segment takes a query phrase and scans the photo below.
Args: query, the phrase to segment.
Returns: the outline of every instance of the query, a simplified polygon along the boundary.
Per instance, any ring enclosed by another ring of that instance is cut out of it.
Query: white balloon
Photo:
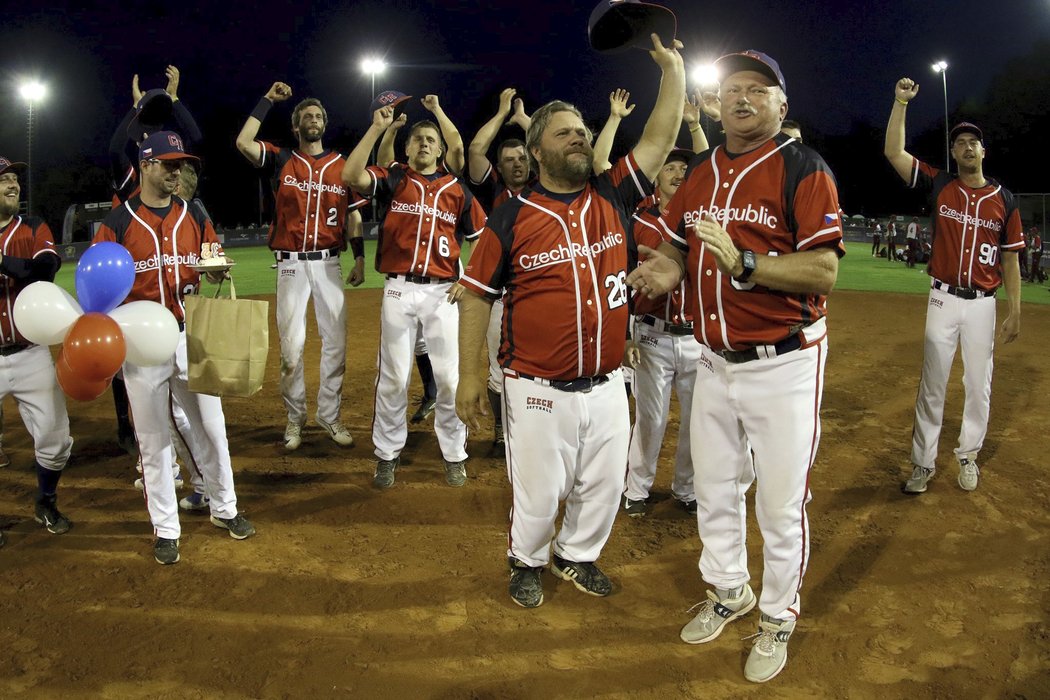
[[[29,285],[18,294],[13,311],[13,320],[18,331],[30,342],[45,346],[61,343],[72,325],[84,313],[76,299],[62,288],[52,282],[38,281]]]
[[[168,360],[173,356],[178,344],[180,331],[177,320],[167,308],[156,302],[141,300],[127,303],[112,310],[108,314],[120,327],[124,335],[126,346],[126,361],[139,366],[155,366]]]

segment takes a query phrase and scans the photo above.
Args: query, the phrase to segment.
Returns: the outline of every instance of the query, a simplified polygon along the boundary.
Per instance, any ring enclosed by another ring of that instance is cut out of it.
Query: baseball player
[[[70,435],[65,398],[58,384],[49,348],[29,343],[16,329],[11,318],[16,298],[23,288],[36,281],[53,281],[62,261],[55,249],[54,238],[47,224],[39,218],[19,215],[20,190],[19,175],[27,171],[27,165],[0,157],[0,287],[4,312],[0,316],[0,401],[10,394],[16,401],[27,430],[33,439],[38,490],[34,512],[35,520],[53,534],[63,534],[71,528],[72,522],[57,509],[57,486],[70,454],[73,441]]]
[[[346,160],[341,180],[359,193],[372,197],[387,210],[380,227],[377,267],[386,277],[381,315],[381,336],[372,439],[378,459],[373,484],[380,489],[391,488],[407,437],[407,392],[418,324],[422,324],[437,383],[435,430],[445,463],[446,482],[455,488],[466,484],[466,428],[456,415],[454,396],[458,380],[458,309],[446,302],[446,295],[460,273],[460,246],[470,247],[484,225],[485,213],[459,178],[439,166],[445,151],[444,139],[463,143],[450,120],[429,107],[442,126],[426,119],[411,126],[406,149],[407,165],[396,163],[388,167],[366,167],[370,151],[393,121],[393,107],[387,105],[374,111],[372,124]],[[439,110],[437,96],[424,98]]]
[[[503,123],[513,124],[527,132],[532,120],[524,111],[522,99],[517,97],[515,88],[507,88],[501,91],[497,113],[481,127],[468,147],[468,164],[471,189],[489,212],[516,196],[529,184],[533,177],[524,141],[517,138],[504,139],[496,148],[496,164],[491,163],[488,157],[489,150]],[[499,453],[504,453],[505,443],[502,409],[502,369],[497,362],[504,307],[502,297],[493,302],[486,332],[486,342],[489,364],[487,395],[494,422],[493,448]]]
[[[503,406],[508,472],[513,494],[508,551],[511,600],[526,608],[543,603],[542,568],[552,559],[551,572],[589,595],[606,596],[613,590],[609,578],[595,564],[609,536],[618,508],[628,447],[629,413],[620,364],[624,354],[628,314],[627,274],[630,214],[651,191],[651,184],[670,150],[681,119],[685,80],[680,41],[665,49],[654,34],[652,56],[663,72],[656,104],[636,148],[605,173],[594,176],[591,136],[576,108],[554,100],[533,113],[526,146],[539,181],[494,211],[463,277],[460,380],[456,409],[471,428],[486,410],[479,370],[491,303],[506,290],[499,364],[504,368]],[[561,530],[555,535],[560,500],[566,504]]]
[[[367,202],[350,194],[340,179],[344,156],[323,147],[322,140],[327,124],[327,114],[320,101],[308,97],[293,109],[291,122],[299,146],[293,150],[255,139],[263,121],[274,103],[287,101],[293,93],[286,83],[275,82],[248,118],[236,140],[238,150],[254,165],[271,173],[277,214],[269,235],[269,245],[277,260],[277,324],[281,347],[281,390],[287,414],[284,444],[289,451],[299,448],[307,412],[303,357],[306,332],[306,307],[312,297],[321,345],[320,376],[315,420],[339,446],[353,446],[353,437],[340,420],[341,400],[346,354],[346,308],[339,258],[348,241],[356,260],[346,282],[355,287],[364,281],[364,248],[359,208]]]
[[[680,426],[671,491],[676,500],[687,513],[696,514],[696,507],[688,426],[692,392],[701,349],[693,334],[693,316],[687,300],[687,290],[684,281],[668,294],[653,300],[637,295],[634,300],[633,340],[628,343],[628,356],[634,367],[635,423],[632,430],[623,506],[627,516],[636,517],[647,514],[649,497],[666,428],[672,387],[677,394],[680,410]],[[646,200],[632,216],[633,238],[636,243],[656,249],[664,240],[658,220],[683,180],[691,155],[707,151],[708,144],[700,122],[701,109],[708,112],[716,122],[720,120],[717,100],[707,99],[697,90],[692,99],[684,103],[683,120],[693,140],[693,150],[674,149],[668,156],[656,179],[654,196]]]
[[[872,253],[872,257],[879,257],[882,231],[881,223],[876,220],[874,225],[874,229],[872,238],[873,242]]]
[[[1047,278],[1041,267],[1042,247],[1042,240],[1037,227],[1033,226],[1029,234],[1030,246],[1030,270],[1028,280],[1030,282],[1036,283],[1044,281]]]
[[[135,74],[132,80],[132,108],[116,128],[109,145],[109,153],[113,194],[113,208],[119,207],[124,201],[138,193],[137,155],[139,144],[148,134],[163,128],[163,124],[169,116],[174,119],[177,132],[185,135],[191,149],[203,139],[200,130],[178,93],[181,75],[177,67],[170,65],[165,68],[166,88],[150,90],[143,93],[139,86],[139,75]],[[122,374],[118,372],[111,385],[118,424],[118,442],[130,455],[138,454],[134,429],[129,415],[127,394]]]
[[[1020,215],[1014,195],[983,173],[985,150],[981,129],[966,121],[955,126],[950,132],[951,154],[958,167],[958,175],[943,171],[918,160],[905,150],[905,120],[907,106],[918,93],[918,84],[906,77],[898,80],[886,134],[884,154],[903,181],[927,194],[931,215],[932,249],[927,271],[931,278],[924,347],[924,361],[916,403],[911,452],[912,473],[902,489],[909,494],[924,493],[934,473],[948,377],[957,347],[962,346],[965,397],[959,443],[954,451],[959,467],[958,485],[967,492],[977,489],[980,473],[976,458],[986,436],[990,405],[996,318],[995,294],[1000,286],[1005,286],[1010,306],[999,335],[1008,344],[1020,334],[1020,277],[1018,254],[1024,247]]]
[[[181,433],[205,483],[213,525],[227,530],[233,539],[244,539],[256,533],[253,525],[238,512],[223,411],[220,398],[188,391],[186,337],[182,332],[175,353],[166,363],[147,367],[125,362],[123,368],[131,407],[135,416],[146,501],[155,532],[154,557],[159,564],[178,563],[180,529],[174,479],[172,475],[172,447],[169,425],[173,401],[185,412],[190,429]],[[212,223],[173,194],[178,184],[182,161],[195,158],[185,152],[181,139],[175,132],[159,131],[146,138],[139,149],[141,192],[107,215],[93,241],[115,241],[125,246],[135,262],[135,281],[126,301],[149,300],[166,305],[184,330],[183,296],[198,290],[200,274],[192,268],[202,258],[218,254],[221,250]],[[209,273],[216,283],[223,273]]]
[[[819,414],[826,354],[826,296],[834,284],[843,247],[834,177],[818,153],[779,132],[787,111],[786,84],[776,61],[761,52],[750,51],[723,56],[715,63],[724,77],[719,88],[726,143],[692,159],[689,171],[661,221],[670,240],[655,251],[641,245],[638,251],[650,257],[627,280],[649,299],[672,290],[685,275],[694,307],[694,336],[703,344],[689,419],[702,552],[698,563],[703,579],[714,588],[680,635],[694,645],[715,640],[727,623],[748,613],[756,604],[747,564],[745,493],[757,476],[756,515],[764,543],[759,630],[744,668],[745,678],[754,682],[768,681],[782,670],[787,658],[787,645],[801,611],[799,593],[809,557],[809,536],[806,506],[810,499],[809,480],[820,436]]]
[[[906,255],[907,267],[914,268],[916,260],[918,256],[918,236],[919,226],[917,217],[913,217],[912,221],[907,226],[906,238],[907,248]]]

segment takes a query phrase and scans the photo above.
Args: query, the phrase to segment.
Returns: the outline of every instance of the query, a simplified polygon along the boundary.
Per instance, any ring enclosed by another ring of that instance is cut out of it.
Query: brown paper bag
[[[268,351],[268,302],[261,300],[237,299],[232,277],[230,280],[230,298],[220,298],[221,282],[214,297],[191,295],[185,297],[187,345],[189,367],[188,382],[190,391],[218,396],[248,397],[259,391],[263,383]]]

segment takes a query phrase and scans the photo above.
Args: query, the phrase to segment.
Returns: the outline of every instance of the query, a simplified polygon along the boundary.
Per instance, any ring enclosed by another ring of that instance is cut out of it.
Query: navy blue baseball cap
[[[6,174],[8,172],[25,173],[28,168],[27,164],[22,162],[14,162],[10,161],[4,157],[0,156],[0,175]]]
[[[984,141],[981,129],[974,124],[969,122],[961,122],[952,128],[950,132],[950,141],[953,145],[958,135],[965,133],[970,133],[976,136],[981,143]]]
[[[146,91],[136,106],[137,113],[129,125],[127,133],[128,138],[136,142],[142,140],[144,134],[149,134],[162,128],[165,122],[171,117],[173,109],[173,103],[169,94],[162,87]]]
[[[394,113],[395,119],[399,112],[397,107],[412,97],[396,90],[387,90],[377,95],[371,104],[369,114],[370,118],[378,110],[389,105],[394,108]]]
[[[139,160],[187,160],[200,161],[197,157],[185,152],[182,139],[177,133],[170,131],[158,131],[148,136],[140,145]]]
[[[637,0],[602,0],[591,12],[588,27],[588,36],[591,47],[600,52],[613,52],[632,47],[651,50],[653,45],[649,34],[656,33],[664,44],[668,47],[676,36],[677,22],[674,13],[666,7]]]
[[[761,52],[749,49],[745,51],[726,55],[716,60],[715,65],[722,79],[740,71],[754,71],[765,75],[776,82],[786,96],[786,82],[777,62],[769,56]]]

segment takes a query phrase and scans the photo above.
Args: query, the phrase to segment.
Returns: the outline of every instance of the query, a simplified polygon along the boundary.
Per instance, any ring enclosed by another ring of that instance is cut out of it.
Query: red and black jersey
[[[498,206],[510,200],[520,192],[513,192],[508,188],[495,168],[490,162],[487,172],[480,182],[469,181],[469,186],[471,190],[487,212],[491,212]],[[536,183],[534,179],[530,184]]]
[[[92,242],[115,241],[128,249],[134,261],[135,281],[125,303],[138,300],[148,300],[162,304],[171,311],[179,322],[184,321],[183,296],[198,292],[200,275],[192,266],[198,265],[206,246],[210,257],[220,254],[222,249],[210,220],[194,207],[190,207],[180,198],[173,196],[169,207],[159,211],[143,204],[140,197],[134,197],[105,217]]]
[[[913,158],[911,187],[927,193],[931,215],[932,252],[927,271],[934,278],[953,286],[993,291],[1001,285],[1000,251],[1020,252],[1024,247],[1020,214],[1014,195],[993,180],[988,179],[982,188],[967,187],[958,176],[941,170]]]
[[[376,268],[383,273],[409,274],[442,279],[458,278],[460,246],[461,241],[477,239],[485,225],[486,215],[484,209],[458,177],[442,170],[430,176],[425,176],[404,165],[394,164],[389,168],[371,166],[367,170],[372,182],[371,195],[385,211],[379,230]]]
[[[622,362],[628,318],[628,290],[626,284],[631,214],[641,200],[652,192],[652,185],[635,162],[631,153],[609,170],[590,179],[582,191],[566,197],[530,187],[494,211],[472,255],[461,284],[475,292],[496,299],[506,289],[499,358],[501,367],[546,379],[565,380],[605,374],[617,368]]]
[[[314,157],[296,149],[282,148],[263,141],[257,141],[261,148],[261,156],[257,167],[270,170],[276,205],[276,220],[269,232],[269,247],[273,250],[305,252],[335,249],[344,250],[346,245],[344,235],[347,212],[364,206],[367,202],[350,191],[340,179],[345,157],[328,149]]]
[[[817,152],[780,133],[771,140],[748,153],[733,155],[720,146],[693,157],[686,177],[669,204],[668,213],[660,221],[672,244],[687,254],[686,272],[693,304],[695,337],[714,350],[737,350],[779,342],[827,315],[825,296],[794,294],[771,290],[753,283],[740,283],[718,270],[715,259],[693,232],[693,225],[711,213],[728,233],[738,249],[771,256],[829,247],[844,255],[837,189],[833,174]]]
[[[37,281],[52,281],[61,265],[61,259],[55,248],[52,232],[44,221],[35,217],[15,216],[0,232],[0,252],[4,258],[0,262],[0,290],[4,296],[0,309],[0,345],[23,344],[28,342],[16,329],[13,322],[14,305],[18,294],[28,285]]]
[[[684,325],[693,322],[693,311],[687,294],[688,284],[684,278],[676,288],[670,292],[655,299],[650,299],[643,295],[633,293],[633,311],[635,315],[650,315],[675,325]],[[636,245],[643,245],[654,249],[664,242],[669,242],[669,237],[665,235],[659,221],[661,213],[656,197],[645,199],[632,217],[633,225],[633,237]]]

